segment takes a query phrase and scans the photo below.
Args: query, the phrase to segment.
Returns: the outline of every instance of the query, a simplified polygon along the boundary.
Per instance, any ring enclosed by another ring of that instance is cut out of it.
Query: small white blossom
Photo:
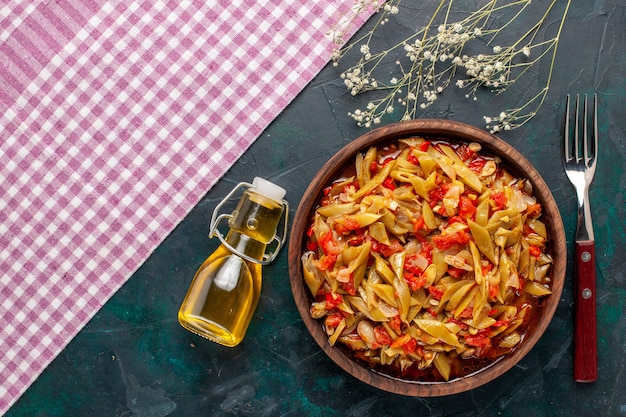
[[[399,12],[399,8],[398,7],[394,5],[394,6],[387,4],[385,4],[384,9],[387,12],[391,14],[396,14]]]

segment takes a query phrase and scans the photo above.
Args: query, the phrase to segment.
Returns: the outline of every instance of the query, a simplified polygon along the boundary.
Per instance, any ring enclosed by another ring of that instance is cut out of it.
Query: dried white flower
[[[376,27],[388,21],[388,16],[399,13],[400,0],[386,2],[382,0],[353,0],[351,8],[353,15],[346,14],[340,20],[346,27],[336,26],[329,33],[336,45],[342,45],[349,32],[346,28],[351,25],[355,16],[367,9],[379,11],[383,14],[368,35],[360,38],[359,43],[333,49],[331,58],[334,66],[353,47],[360,52],[359,62],[340,75],[349,93],[355,95],[366,92],[387,90],[387,95],[370,101],[363,110],[356,110],[349,115],[361,126],[370,126],[380,124],[384,115],[395,113],[394,107],[396,102],[404,107],[403,120],[414,118],[417,109],[424,109],[437,100],[447,87],[453,83],[467,92],[466,97],[475,101],[479,90],[505,92],[516,80],[545,55],[544,51],[552,49],[551,75],[561,28],[569,7],[565,8],[556,37],[546,41],[543,35],[546,19],[555,2],[551,2],[540,21],[533,24],[529,30],[512,29],[514,23],[527,21],[518,18],[530,0],[507,2],[495,8],[481,8],[463,15],[452,13],[450,7],[442,0],[432,20],[445,23],[422,28],[388,50],[372,53],[369,42]],[[538,107],[543,103],[550,81],[549,75],[547,85],[528,102],[515,109],[508,109],[496,117],[484,117],[487,127],[493,132],[515,129],[533,117]],[[379,65],[392,56],[401,56],[396,63],[396,76],[390,76],[390,82],[379,85],[375,77],[384,65]],[[505,28],[512,33],[523,33],[521,39],[514,39],[511,44],[495,43],[504,38],[497,35]],[[531,56],[532,49],[541,46],[541,56],[531,60],[523,59]],[[484,36],[493,43],[486,52],[483,40],[476,40]],[[502,12],[510,7],[513,12],[508,20]],[[475,40],[479,49],[467,46]],[[462,55],[462,51],[478,51],[471,54]],[[453,21],[453,16],[461,16],[457,21]],[[516,45],[525,45],[520,50]],[[572,0],[565,0],[569,6]],[[536,36],[541,29],[542,36]]]

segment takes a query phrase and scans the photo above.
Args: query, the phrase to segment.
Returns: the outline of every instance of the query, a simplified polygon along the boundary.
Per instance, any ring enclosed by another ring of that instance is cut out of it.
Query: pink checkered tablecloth
[[[332,46],[326,34],[340,8],[352,5],[352,0],[238,0],[121,2],[5,0],[0,3],[0,414],[4,413],[84,325],[139,266],[271,122],[328,61]]]

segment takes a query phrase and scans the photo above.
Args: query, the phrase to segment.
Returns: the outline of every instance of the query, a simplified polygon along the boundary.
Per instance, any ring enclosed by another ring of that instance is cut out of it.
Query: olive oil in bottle
[[[178,320],[183,327],[190,331],[215,342],[230,347],[235,346],[242,341],[255,310],[260,296],[262,277],[262,264],[267,264],[265,253],[268,244],[274,240],[278,241],[279,245],[274,254],[280,249],[282,242],[276,235],[279,222],[285,211],[286,201],[283,200],[285,190],[266,180],[255,178],[252,185],[244,192],[237,206],[230,216],[219,216],[229,218],[228,224],[230,229],[224,239],[219,233],[215,219],[219,206],[216,209],[212,223],[212,236],[216,231],[223,243],[201,265],[194,277],[178,314]]]

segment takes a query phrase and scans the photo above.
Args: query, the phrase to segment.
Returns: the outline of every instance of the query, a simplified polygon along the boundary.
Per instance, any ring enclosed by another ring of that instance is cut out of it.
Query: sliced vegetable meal
[[[310,316],[321,321],[331,345],[341,347],[357,360],[390,375],[418,381],[447,381],[474,372],[515,349],[524,337],[529,321],[545,296],[551,294],[549,271],[553,260],[545,247],[548,237],[545,224],[541,221],[542,207],[534,197],[531,181],[510,174],[500,159],[485,154],[478,143],[460,143],[411,137],[383,147],[374,147],[356,156],[354,163],[343,175],[327,187],[310,223],[302,262],[304,279],[312,295]]]

